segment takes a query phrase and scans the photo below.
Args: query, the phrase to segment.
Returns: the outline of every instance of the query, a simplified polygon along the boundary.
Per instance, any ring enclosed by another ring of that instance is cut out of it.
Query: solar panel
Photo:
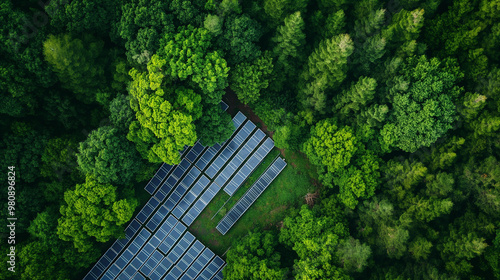
[[[217,173],[235,152],[255,128],[256,126],[251,121],[247,121],[240,131],[234,136],[228,144],[219,155],[212,163],[205,172],[212,179]]]
[[[154,237],[155,235],[158,239],[163,240],[171,231],[177,223],[178,222],[176,218],[171,215],[169,215],[163,222],[163,223],[155,234]]]
[[[234,193],[243,183],[251,174],[267,155],[271,151],[274,146],[273,139],[267,138],[257,149],[252,155],[245,163],[240,169],[236,175],[231,179],[224,190],[229,194],[230,193],[234,194]]]
[[[227,110],[229,106],[223,101],[221,101],[220,104],[222,110],[225,111]]]
[[[152,178],[145,187],[145,190],[152,195],[163,180],[167,177],[168,173],[172,170],[173,166],[163,163]]]
[[[160,202],[164,200],[164,199],[170,192],[175,186],[180,179],[184,175],[191,165],[191,164],[187,159],[183,159],[180,164],[176,167],[172,173],[164,182],[159,189],[155,194],[155,198]]]
[[[215,255],[209,248],[205,248],[205,249],[188,269],[184,275],[182,276],[181,280],[190,280],[195,279],[195,278],[205,267],[212,259]]]
[[[163,258],[164,256],[159,251],[155,250],[148,260],[146,261],[140,270],[140,272],[147,276],[149,276],[151,273]]]
[[[284,168],[286,166],[286,162],[282,159],[279,156],[259,178],[254,184],[233,207],[232,209],[227,212],[227,213],[219,223],[216,228],[221,234],[225,235],[229,230],[236,222],[248,209],[270,184]]]
[[[152,280],[160,280],[172,266],[172,264],[166,257],[162,259],[162,260],[149,277]]]
[[[181,159],[183,155],[188,151],[190,147],[186,145],[185,145],[182,151],[179,152]]]
[[[210,181],[206,176],[202,175],[201,176],[194,186],[192,188],[186,195],[172,212],[172,214],[176,216],[179,219],[191,205],[195,200],[208,185]]]
[[[165,254],[167,254],[181,236],[186,230],[188,228],[181,223],[177,223],[177,224],[167,237],[163,241],[158,248]]]
[[[223,278],[223,274],[222,272],[225,266],[224,267],[223,266],[211,280],[222,280]]]
[[[186,225],[190,226],[211,200],[213,199],[220,189],[220,185],[219,187],[215,182],[212,182],[212,183],[208,188],[200,197],[189,210],[186,214],[182,220]]]
[[[224,264],[224,261],[218,256],[216,256],[198,276],[195,280],[210,280]]]
[[[137,215],[136,218],[140,223],[144,224],[148,218],[149,218],[156,208],[160,203],[155,197],[151,197],[149,200]]]
[[[191,186],[201,173],[201,172],[198,168],[194,167],[192,167],[188,173],[178,185],[166,201],[164,205],[168,210],[169,211],[171,211],[177,204],[180,200],[186,193]]]
[[[219,186],[223,187],[228,180],[253,151],[262,140],[266,136],[259,128],[252,136],[248,141],[238,152],[231,160],[217,177],[215,181]],[[227,187],[223,190],[229,195],[232,196],[236,189],[233,189],[232,186],[228,188]]]
[[[175,264],[182,256],[186,251],[190,245],[194,242],[195,238],[191,233],[187,232],[186,233],[182,238],[172,249],[166,256],[171,262]]]
[[[201,143],[197,142],[193,147],[190,152],[186,155],[186,160],[187,158],[190,162],[194,163],[198,157],[203,151],[205,148]]]
[[[146,227],[152,232],[156,230],[156,229],[164,219],[169,212],[169,211],[164,205],[159,208],[158,209],[147,224]]]
[[[146,280],[146,279],[142,274],[138,273],[137,273],[130,279],[137,280]]]

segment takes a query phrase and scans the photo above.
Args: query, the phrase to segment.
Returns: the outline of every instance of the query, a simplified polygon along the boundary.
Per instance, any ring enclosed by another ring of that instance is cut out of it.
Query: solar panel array
[[[277,176],[286,166],[286,162],[282,158],[278,157],[273,163],[259,178],[252,186],[228,212],[219,223],[216,228],[221,234],[225,235],[229,230],[236,222],[248,209],[263,192]]]
[[[173,216],[169,214],[153,234],[146,228],[141,229],[138,221],[134,220],[129,226],[124,245],[118,241],[113,245],[86,276],[83,280],[98,279],[107,280],[116,279],[120,280],[139,279],[150,279],[155,280],[166,279],[170,280],[181,279],[208,279],[220,272],[225,263],[190,233],[186,231],[186,227]],[[130,235],[133,231],[137,233],[133,239]]]
[[[256,151],[247,161],[241,168],[237,174],[232,178],[226,186],[224,190],[228,195],[233,195],[236,191],[250,175],[255,169],[262,161],[273,148],[274,144],[273,139],[267,138],[264,142]]]
[[[167,164],[163,163],[151,180],[148,183],[145,188],[146,191],[152,195],[156,190],[163,180],[167,177],[168,173],[172,170],[172,166]]]
[[[190,233],[187,229],[226,183],[225,192],[231,195],[238,189],[274,146],[274,142],[270,139],[259,129],[239,111],[233,118],[233,123],[236,129],[230,139],[223,143],[206,148],[199,141],[192,147],[185,146],[181,153],[181,162],[174,167],[163,163],[145,188],[152,196],[127,228],[125,238],[116,241],[94,266],[84,279],[213,279],[222,279],[222,270],[224,261],[207,248]],[[221,103],[222,109],[227,110],[227,104]]]
[[[182,219],[182,220],[186,225],[190,226],[199,215],[212,199],[213,199],[220,189],[220,186],[214,182],[213,182],[207,190],[196,202],[192,207]]]

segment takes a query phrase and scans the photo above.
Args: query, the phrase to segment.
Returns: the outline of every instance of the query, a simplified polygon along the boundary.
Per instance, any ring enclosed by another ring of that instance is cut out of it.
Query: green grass
[[[279,154],[279,150],[274,148],[264,160],[262,164],[258,167],[243,186],[230,198],[222,189],[204,210],[189,229],[198,239],[220,256],[226,252],[229,248],[234,240],[246,235],[250,231],[256,229],[268,229],[277,226],[283,219],[286,215],[288,208],[297,206],[305,202],[304,196],[309,192],[313,192],[317,187],[317,175],[316,170],[302,154],[286,152],[285,159],[288,165],[250,208],[230,230],[224,237],[217,231],[216,226],[225,214],[260,176]],[[222,211],[215,215],[219,209],[227,202]]]

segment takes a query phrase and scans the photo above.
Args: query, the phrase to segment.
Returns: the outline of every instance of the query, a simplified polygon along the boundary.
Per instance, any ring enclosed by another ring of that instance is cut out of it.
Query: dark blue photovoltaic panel
[[[206,266],[212,259],[215,255],[209,248],[206,248],[198,257],[195,261],[189,268],[181,279],[184,280],[190,280],[195,279],[195,278]]]
[[[241,168],[237,174],[230,180],[225,189],[232,190],[233,194],[243,183],[250,175],[255,169],[262,161],[272,149],[274,147],[274,143],[271,138],[267,138],[262,145],[261,144],[258,148]]]
[[[193,242],[195,238],[191,233],[187,232],[186,233],[182,238],[167,255],[166,258],[173,263],[176,263],[182,256]]]
[[[150,274],[163,258],[163,253],[162,255],[159,251],[155,251],[145,263],[140,270],[144,275],[149,276]]]
[[[145,189],[148,193],[153,194],[160,184],[166,177],[171,170],[172,170],[172,166],[167,164],[163,163],[158,170],[151,180],[148,183],[145,188]]]
[[[248,141],[238,152],[226,166],[221,173],[220,172],[215,181],[219,186],[223,187],[224,185],[246,159],[262,140],[266,136],[259,128],[257,130]],[[236,190],[232,186],[228,186],[224,190],[228,195],[232,196]]]
[[[224,268],[223,268],[210,280],[222,280],[223,278],[223,274],[222,272]]]
[[[197,280],[210,280],[219,270],[225,263],[219,256],[216,256],[209,264],[199,275],[196,279]]]
[[[152,217],[146,226],[151,232],[155,231],[156,229],[164,219],[169,212],[167,208],[164,205],[160,207]]]
[[[234,116],[236,117],[233,117],[233,122],[235,126],[236,129],[238,129],[241,124],[246,120],[246,116],[243,113],[239,112]]]
[[[167,272],[172,266],[173,265],[167,258],[163,258],[163,259],[153,272],[152,272],[150,276],[149,276],[151,280],[160,280]]]
[[[159,204],[160,203],[155,197],[151,197],[144,207],[141,210],[137,215],[136,218],[140,223],[144,224],[146,221],[151,215]]]
[[[220,189],[220,185],[219,187],[214,181],[208,188],[200,197],[189,210],[186,214],[182,220],[186,225],[190,226],[211,200],[213,199]]]
[[[192,188],[186,195],[172,212],[173,216],[174,214],[179,220],[182,216],[195,200],[208,185],[211,181],[205,176],[203,174]]]
[[[254,184],[234,206],[223,218],[219,223],[216,228],[221,234],[225,235],[229,230],[236,222],[248,209],[269,185],[286,166],[286,162],[282,158],[278,157],[259,178]]]
[[[177,223],[177,224],[167,237],[166,237],[162,243],[158,248],[165,254],[167,254],[181,236],[186,230],[188,228],[181,223]]]
[[[188,151],[190,147],[186,145],[185,145],[182,151],[179,152],[181,157],[181,159],[183,155]]]
[[[142,275],[139,273],[138,273],[134,275],[132,279],[133,280],[146,280],[146,278]]]
[[[187,159],[183,159],[180,164],[176,167],[172,173],[165,181],[160,187],[158,191],[155,193],[154,197],[160,202],[164,200],[164,199],[170,192],[175,186],[180,179],[186,172],[189,168],[191,164]]]
[[[255,128],[256,126],[251,121],[247,121],[240,131],[234,136],[228,144],[219,155],[212,163],[205,172],[212,179],[220,170],[223,166],[236,151],[240,146],[246,139]]]
[[[197,142],[186,156],[186,160],[187,159],[193,163],[195,162],[198,157],[203,151],[206,148],[198,142]]]
[[[222,110],[225,111],[227,110],[229,106],[223,101],[221,101],[220,104]]]
[[[225,142],[221,145],[217,143],[213,146],[208,148],[196,163],[196,165],[199,169],[203,171],[218,152],[222,147],[225,143]],[[236,131],[246,119],[246,117],[240,112],[238,112],[238,113],[232,120],[235,127],[235,129],[233,132],[233,136]]]
[[[167,219],[164,219],[163,223],[155,234],[155,235],[159,240],[163,240],[171,231],[178,221],[171,215],[169,215]]]
[[[201,171],[195,167],[192,167],[185,177],[183,179],[178,185],[167,200],[164,205],[168,210],[169,211],[173,210],[175,206],[186,193],[187,191],[198,177],[201,173]]]

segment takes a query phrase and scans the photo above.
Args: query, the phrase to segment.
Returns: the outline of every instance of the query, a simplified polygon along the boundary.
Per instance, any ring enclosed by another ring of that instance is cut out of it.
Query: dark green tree
[[[77,154],[77,161],[80,168],[84,173],[93,175],[99,183],[113,183],[127,186],[132,183],[135,173],[139,167],[140,163],[140,158],[138,154],[135,150],[133,144],[126,139],[123,134],[116,129],[110,126],[105,126],[93,131],[84,142],[81,142]]]

